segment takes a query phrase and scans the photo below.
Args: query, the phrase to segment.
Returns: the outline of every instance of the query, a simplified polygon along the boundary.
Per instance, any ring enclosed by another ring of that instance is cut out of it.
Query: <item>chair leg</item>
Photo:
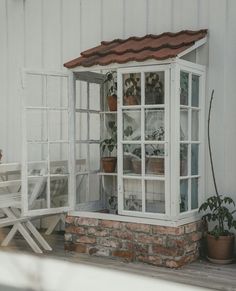
[[[62,221],[64,224],[65,222],[65,215],[63,214],[59,214],[61,215],[56,215],[51,222],[48,228],[45,233],[46,235],[50,235],[53,231],[59,222]]]
[[[1,246],[8,246],[8,245],[11,241],[15,235],[18,229],[17,224],[18,223],[14,224],[12,228],[3,241],[2,240]]]
[[[30,221],[27,221],[26,224],[27,227],[37,240],[40,244],[45,250],[52,251],[52,249],[45,239],[42,236],[35,227]]]
[[[45,239],[42,236],[33,224],[29,221],[25,222],[25,224],[27,228],[33,235],[37,240],[38,242],[45,250],[52,251],[52,249]],[[12,212],[14,212],[14,214],[18,216],[20,215],[20,211],[17,209],[12,209]]]

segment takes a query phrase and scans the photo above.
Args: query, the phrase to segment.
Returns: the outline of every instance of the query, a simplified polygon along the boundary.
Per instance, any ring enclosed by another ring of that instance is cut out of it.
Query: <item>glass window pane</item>
[[[131,175],[141,175],[142,169],[142,161],[141,157],[142,157],[141,145],[128,144],[124,144],[123,147],[123,170],[124,174]]]
[[[76,203],[83,203],[87,202],[87,175],[77,175],[76,178]]]
[[[187,176],[188,174],[188,145],[186,144],[180,144],[180,176]]]
[[[136,105],[140,105],[141,103],[141,74],[139,73],[132,73],[128,74],[124,74],[123,77],[123,105],[128,106]]]
[[[47,177],[35,177],[31,178],[28,178],[28,196],[29,210],[42,209],[48,208],[47,207]]]
[[[194,107],[198,107],[199,105],[199,76],[193,75],[192,76],[192,104],[190,104]]]
[[[76,140],[87,140],[90,138],[88,138],[87,121],[87,113],[76,113],[76,122],[75,126],[76,136]]]
[[[198,165],[199,159],[198,161],[199,153],[199,145],[197,144],[192,144],[191,147],[191,175],[198,175],[199,170],[198,167],[199,167]]]
[[[91,114],[90,112],[90,140],[100,140],[100,115],[98,114]],[[82,124],[81,124],[82,126],[84,125]]]
[[[50,147],[50,173],[53,174],[68,174],[68,144],[61,143],[57,143],[55,144],[51,144]]]
[[[165,185],[164,181],[145,181],[145,185],[146,205],[146,212],[157,213],[165,213]]]
[[[28,144],[28,175],[31,176],[39,176],[46,175],[48,172],[48,148],[47,144]]]
[[[188,211],[188,180],[186,179],[182,180],[180,180],[180,212],[183,212]]]
[[[124,144],[123,147],[123,173],[126,174],[134,174],[132,163],[132,159],[134,158],[132,152],[134,151],[135,147],[135,145],[128,144]],[[141,173],[141,165],[140,163],[140,168],[138,172]],[[141,155],[141,146],[140,148],[140,157]],[[141,163],[141,158],[140,161]]]
[[[90,154],[90,158],[89,165],[90,171],[99,171],[100,169],[100,145],[98,144],[90,144],[89,146]]]
[[[123,180],[124,194],[124,210],[135,211],[142,211],[142,187],[141,180],[131,179],[125,179]]]
[[[141,111],[139,110],[128,110],[124,111],[123,112],[123,139],[126,140],[140,140],[141,138]]]
[[[156,144],[147,144],[149,145],[145,145],[146,161],[146,174],[149,175],[164,175],[165,171],[165,167],[164,149],[164,145]]]
[[[145,104],[164,104],[164,72],[147,72],[149,73],[145,73]]]
[[[46,110],[28,110],[26,115],[27,129],[27,140],[30,141],[47,141],[48,136],[47,131],[47,114]]]
[[[164,141],[165,139],[164,119],[164,109],[145,109],[145,139],[147,140]]]
[[[180,96],[180,104],[183,105],[188,105],[188,98],[189,82],[189,74],[185,72],[181,71],[180,74],[180,91],[181,89]]]
[[[118,214],[118,208],[117,189],[117,177],[115,176],[103,176],[104,182],[102,186],[103,188],[103,197],[105,201],[105,209],[108,209],[110,214]]]
[[[87,200],[88,202],[97,201],[101,199],[100,186],[100,176],[96,174],[90,174],[89,177],[89,194]]]
[[[50,141],[61,140],[68,140],[68,112],[66,111],[51,111],[50,109],[49,114],[49,137]]]
[[[87,109],[87,84],[86,82],[77,80],[76,83],[76,103],[76,109]]]
[[[87,150],[87,144],[76,144],[76,149],[75,147],[76,153],[76,172],[86,172],[88,169],[88,164],[87,157],[88,159]]]
[[[41,107],[46,106],[46,99],[44,95],[43,97],[43,78],[45,81],[44,76],[27,74],[26,77],[27,86],[25,88],[25,104],[26,106],[30,106]]]
[[[68,206],[68,176],[63,176],[59,177],[50,177],[50,207],[52,208]]]
[[[48,76],[47,79],[47,106],[52,107],[60,107],[67,106],[67,100],[68,96],[67,91],[67,83],[66,78],[64,78],[57,76]]]
[[[183,140],[188,140],[188,109],[181,109],[180,112],[180,140],[185,141]]]
[[[90,103],[89,101],[90,108],[88,109],[93,110],[98,110],[99,112],[100,108],[100,85],[95,83],[91,83],[90,82],[89,87]]]
[[[192,127],[191,125],[192,138],[191,136],[192,141],[198,141],[199,139],[199,112],[196,110],[192,110]]]
[[[191,209],[197,209],[198,207],[198,180],[200,179],[195,178],[193,179],[191,179]]]

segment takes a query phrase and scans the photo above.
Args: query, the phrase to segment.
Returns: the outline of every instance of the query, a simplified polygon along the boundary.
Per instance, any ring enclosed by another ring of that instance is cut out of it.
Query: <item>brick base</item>
[[[114,221],[101,219],[68,216],[66,219],[65,240],[65,249],[68,250],[91,255],[119,258],[128,261],[137,261],[151,264],[159,266],[164,266],[172,268],[177,268],[195,260],[199,257],[199,246],[203,231],[202,225],[200,221],[177,227],[169,227],[135,223]]]

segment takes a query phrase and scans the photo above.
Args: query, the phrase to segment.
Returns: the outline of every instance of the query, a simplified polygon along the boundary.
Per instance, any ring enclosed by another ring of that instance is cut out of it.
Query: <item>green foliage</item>
[[[117,96],[117,82],[116,78],[117,74],[116,71],[110,71],[106,73],[106,77],[105,78],[104,83],[107,83],[108,85],[108,96]]]
[[[113,150],[117,148],[117,127],[115,121],[111,121],[108,123],[108,127],[109,127],[111,133],[109,138],[107,138],[101,141],[100,146],[103,153],[104,153],[106,149],[107,149],[111,154]]]
[[[230,234],[229,230],[233,228],[236,229],[236,219],[235,221],[233,215],[236,211],[236,210],[230,211],[228,207],[227,206],[231,205],[235,206],[235,203],[232,198],[228,197],[224,197],[223,195],[218,195],[220,196],[212,196],[207,199],[199,208],[199,212],[204,211],[204,212],[208,211],[208,213],[204,214],[202,218],[202,219],[206,221],[211,222],[211,221],[217,223],[211,232],[210,230],[209,232],[210,234],[215,236],[216,237],[228,235]]]
[[[130,77],[125,80],[125,95],[126,97],[131,96],[140,96],[141,94],[141,87],[139,86],[140,78],[135,76],[137,75],[136,74],[130,73],[129,76]]]

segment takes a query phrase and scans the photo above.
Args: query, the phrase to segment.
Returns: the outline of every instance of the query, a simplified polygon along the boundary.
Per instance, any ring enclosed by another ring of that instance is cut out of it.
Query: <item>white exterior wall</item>
[[[231,0],[0,0],[0,98],[1,102],[0,111],[0,146],[4,153],[4,162],[21,161],[21,128],[20,124],[21,112],[21,102],[19,94],[19,89],[21,84],[20,71],[21,67],[37,69],[64,70],[63,63],[78,56],[82,50],[98,45],[101,40],[108,40],[136,35],[141,36],[148,33],[158,34],[167,31],[178,31],[184,29],[192,29],[209,28],[209,61],[207,73],[207,84],[206,95],[207,113],[210,94],[211,89],[215,88],[215,98],[212,119],[212,141],[217,180],[220,192],[231,195],[236,199],[236,153],[236,116],[235,112],[236,104],[236,0]],[[208,162],[207,167],[207,187],[206,191],[208,195],[213,193],[211,173]],[[207,57],[207,49],[205,48],[205,54]]]

